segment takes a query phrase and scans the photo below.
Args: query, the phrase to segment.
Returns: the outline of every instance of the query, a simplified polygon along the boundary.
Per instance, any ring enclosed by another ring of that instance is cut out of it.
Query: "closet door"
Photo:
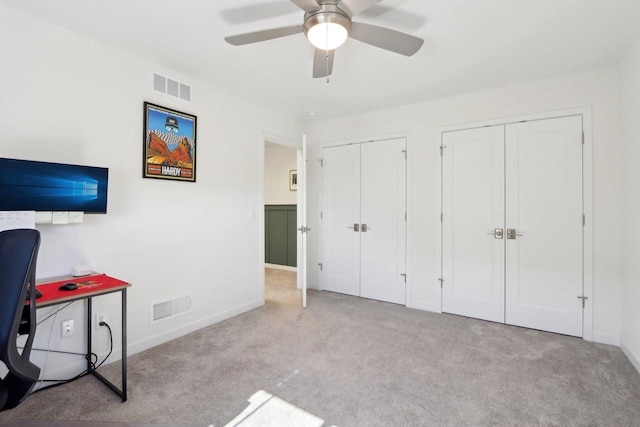
[[[324,290],[359,296],[360,292],[360,235],[359,231],[360,217],[360,144],[323,148],[322,194],[323,212],[322,226],[322,257],[323,263],[322,286]]]
[[[442,180],[443,210],[442,269],[443,283],[442,308],[444,312],[504,323],[504,282],[505,278],[504,263],[504,126],[496,126],[443,133]]]
[[[366,298],[406,305],[405,261],[406,255],[406,141],[402,138],[361,144],[361,227],[360,231],[361,245],[361,296]]]
[[[582,121],[581,116],[526,122],[506,126],[506,180],[507,184],[506,219],[506,232],[506,323],[570,335],[582,336],[582,302],[579,298],[583,293],[582,263],[583,258]]]

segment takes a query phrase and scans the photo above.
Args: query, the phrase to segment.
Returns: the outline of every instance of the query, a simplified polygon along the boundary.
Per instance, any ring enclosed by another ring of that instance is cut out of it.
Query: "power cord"
[[[67,304],[60,308],[58,308],[43,319],[37,322],[36,325],[39,325],[53,316],[57,315],[59,312],[65,309],[71,305],[74,301],[68,303]]]
[[[82,356],[86,358],[86,353],[72,352],[60,350],[41,349],[39,348],[33,348],[30,350],[35,351],[41,351],[46,352],[48,351],[52,353],[66,354],[73,355]],[[92,352],[91,356],[96,358],[96,363],[98,358],[97,354]],[[22,347],[18,346],[17,348],[23,351],[24,347]]]
[[[44,318],[38,321],[35,325],[39,325],[52,317],[55,318],[50,329],[48,340],[48,349],[31,348],[34,351],[46,351],[45,362],[42,370],[43,376],[46,371],[49,355],[51,353],[57,353],[83,356],[87,359],[87,355],[83,353],[71,352],[50,349],[52,334],[58,313],[70,306],[74,302],[72,301],[62,307],[58,308],[51,312]],[[89,356],[91,360],[88,360],[92,370],[99,369],[113,352],[113,337],[111,328],[106,322],[102,321],[98,325],[107,327],[109,332],[110,342],[110,350],[106,357],[96,366],[98,359],[98,355],[92,352]],[[58,384],[54,384],[40,388],[32,393],[35,393],[47,389],[63,385],[76,380],[88,374],[90,370],[85,370],[74,377],[67,379],[45,379],[43,378],[38,381],[39,383],[48,382],[55,382]],[[19,348],[24,349],[24,347]]]
[[[45,387],[42,387],[32,393],[36,393],[48,389],[60,386],[69,383],[85,376],[89,374],[89,370],[85,370],[77,375],[69,379],[60,380],[52,379],[41,379],[40,382],[56,382],[56,384],[49,385]],[[110,348],[109,352],[105,358],[96,366],[98,359],[97,354],[91,352],[91,358],[95,357],[95,361],[90,360],[91,370],[95,370],[102,366],[112,353],[113,349],[113,338],[112,331],[109,325],[106,322],[102,321],[98,324],[101,326],[105,326],[108,328],[110,341]],[[86,355],[78,353],[70,353],[71,354],[81,355],[86,357]],[[60,352],[63,353],[68,353],[70,352]],[[39,350],[42,351],[48,351],[46,350]],[[46,367],[46,361],[45,363],[45,369]]]
[[[53,334],[52,334],[55,323],[55,321],[57,318],[58,313],[63,309],[69,306],[71,304],[67,304],[66,306],[58,310],[57,310],[53,313],[54,319],[51,326],[48,340],[47,349],[51,349],[51,339]],[[50,351],[51,350],[47,350],[46,353],[44,366],[42,370],[42,374],[43,378],[46,371],[46,367],[47,368]],[[45,381],[42,377],[39,381],[41,385],[44,382]],[[45,320],[50,318],[51,316],[50,314]]]
[[[108,354],[107,355],[100,364],[96,367],[93,369],[96,369],[102,366],[107,359],[111,356],[113,349],[113,336],[112,331],[110,327],[105,321],[102,321],[98,324],[101,326],[105,326],[108,328],[110,341],[110,349]],[[97,355],[96,357],[96,362],[97,360]]]
[[[49,334],[47,347],[49,349],[43,350],[35,349],[41,351],[46,351],[44,367],[42,370],[42,374],[44,377],[48,363],[49,356],[51,344],[52,333],[58,313],[63,310],[70,306],[74,301],[72,301],[61,307],[57,308],[44,318],[36,322],[36,327],[52,317],[54,317],[54,321],[52,323]],[[43,378],[38,381],[41,383],[45,381]]]
[[[57,316],[58,313],[63,310],[70,306],[74,301],[72,301],[61,307],[51,311],[47,316],[39,321],[36,322],[36,326],[40,325],[47,320],[52,317]],[[18,336],[28,335],[29,334],[24,334],[18,333]]]

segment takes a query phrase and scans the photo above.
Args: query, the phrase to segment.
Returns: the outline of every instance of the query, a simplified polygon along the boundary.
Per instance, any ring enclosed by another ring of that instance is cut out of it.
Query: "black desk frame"
[[[87,372],[98,379],[120,397],[124,403],[127,399],[127,314],[127,288],[124,288],[108,293],[121,292],[122,301],[121,306],[122,317],[121,321],[122,327],[122,350],[121,360],[122,382],[122,390],[119,389],[112,383],[94,369],[91,362],[92,346],[92,297],[87,297]],[[106,295],[106,293],[100,295]]]
[[[78,295],[63,301],[59,301],[45,302],[41,304],[37,304],[36,308],[40,308],[62,304],[66,302],[73,302],[87,299],[87,351],[86,355],[87,363],[87,373],[94,376],[121,398],[124,403],[127,399],[127,286],[122,288],[86,295]],[[92,352],[92,298],[117,292],[121,292],[122,307],[121,311],[122,335],[122,355],[121,362],[122,384],[122,389],[118,389],[115,385],[94,369],[91,358]]]

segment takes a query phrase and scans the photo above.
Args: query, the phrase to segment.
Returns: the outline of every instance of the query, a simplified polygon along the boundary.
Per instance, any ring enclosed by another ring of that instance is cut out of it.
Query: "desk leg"
[[[127,399],[127,309],[126,288],[121,290],[122,300],[122,383],[122,390],[119,389],[102,375],[93,368],[91,361],[92,346],[91,344],[92,330],[91,332],[92,301],[91,297],[87,299],[87,337],[88,341],[87,346],[88,350],[87,351],[87,372],[91,374],[98,379],[121,398],[124,403]]]
[[[122,368],[122,402],[125,402],[127,399],[127,290],[126,288],[121,291],[122,297],[122,305],[121,303],[122,311],[122,323],[121,321],[122,327]]]
[[[87,356],[86,354],[87,362],[87,372],[90,373],[93,371],[92,358],[92,320],[91,322],[92,316],[92,299],[90,296],[87,300],[87,322],[86,326],[87,330]]]

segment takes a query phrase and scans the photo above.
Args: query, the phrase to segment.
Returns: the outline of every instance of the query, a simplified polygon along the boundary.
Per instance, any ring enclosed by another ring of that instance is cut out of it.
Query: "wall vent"
[[[151,324],[190,312],[192,308],[191,300],[191,296],[183,296],[175,299],[160,301],[155,301],[151,303],[150,312],[150,320]]]
[[[153,76],[153,90],[191,103],[191,93],[192,89],[190,85],[160,74],[154,73]]]

